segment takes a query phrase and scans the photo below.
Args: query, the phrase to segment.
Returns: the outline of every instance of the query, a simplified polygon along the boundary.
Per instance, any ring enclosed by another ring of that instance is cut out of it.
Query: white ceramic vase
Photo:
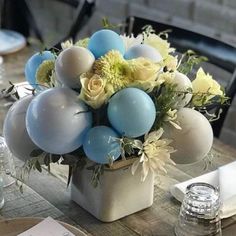
[[[149,207],[153,204],[154,184],[154,174],[149,173],[145,181],[141,183],[141,171],[137,171],[134,177],[131,173],[130,166],[129,167],[113,170],[105,170],[103,175],[101,176],[99,185],[95,188],[91,183],[92,171],[85,169],[74,174],[71,187],[71,199],[98,219],[104,222],[111,222],[131,214]]]

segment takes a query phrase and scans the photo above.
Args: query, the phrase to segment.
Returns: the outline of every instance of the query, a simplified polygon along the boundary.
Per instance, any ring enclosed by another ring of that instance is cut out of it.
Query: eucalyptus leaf
[[[68,178],[67,182],[67,186],[68,188],[72,177],[73,171],[73,167],[71,166],[69,166]]]
[[[17,91],[15,91],[12,95],[16,97],[17,101],[18,99],[19,101],[20,97]]]
[[[42,168],[38,160],[35,162],[35,168],[41,173],[42,172]]]
[[[22,195],[23,193],[23,186],[22,183],[19,187],[19,189]]]
[[[13,85],[11,85],[6,91],[6,93],[11,93],[13,90],[15,86]]]
[[[51,155],[51,161],[54,163],[58,162],[60,160],[61,156],[62,155],[52,154]]]
[[[47,153],[46,154],[44,157],[44,164],[47,166],[51,165],[50,164],[50,155],[51,154]]]
[[[75,165],[77,163],[78,159],[78,157],[68,154],[67,154],[63,156],[63,159],[60,164],[67,165]]]
[[[30,157],[37,157],[44,153],[44,151],[40,149],[36,149],[34,150],[30,153]]]

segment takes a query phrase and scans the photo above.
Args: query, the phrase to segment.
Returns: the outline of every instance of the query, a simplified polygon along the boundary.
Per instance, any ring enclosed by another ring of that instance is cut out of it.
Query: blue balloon
[[[44,91],[36,96],[29,105],[26,115],[26,128],[30,137],[35,144],[43,150],[49,153],[59,154],[63,154],[71,152],[75,150],[81,146],[84,139],[85,135],[92,125],[92,115],[83,101],[78,99],[78,95],[72,90],[68,88],[53,88]]]
[[[34,54],[27,62],[25,66],[25,75],[26,79],[29,83],[30,84],[35,88],[37,87],[36,82],[36,73],[38,68],[42,63],[43,61],[48,60],[54,60],[55,58],[53,54],[49,51],[42,51],[44,52]]]
[[[162,59],[162,57],[158,51],[154,48],[148,45],[142,44],[138,45],[133,46],[127,50],[124,56],[124,58],[128,60],[136,58],[141,57],[147,58],[153,61],[154,62],[160,62]]]
[[[125,46],[123,41],[119,35],[113,31],[105,29],[103,30],[101,30],[94,33],[91,37],[88,44],[88,48],[94,55],[96,59],[106,54],[108,51],[113,50],[118,50],[123,56],[125,52]]]
[[[113,160],[115,160],[119,157],[121,153],[119,141],[115,138],[118,138],[118,134],[112,129],[110,127],[104,126],[96,126],[89,130],[89,131],[86,136],[83,144],[83,148],[86,155],[89,159],[97,163],[104,164],[110,163],[109,162],[109,158],[113,157]]]
[[[121,90],[114,95],[110,100],[108,106],[108,118],[113,128],[117,130],[121,134],[128,137],[138,137],[148,132],[151,128],[154,123],[156,116],[156,111],[155,106],[152,100],[148,94],[141,90],[136,88],[127,88],[122,90]]]

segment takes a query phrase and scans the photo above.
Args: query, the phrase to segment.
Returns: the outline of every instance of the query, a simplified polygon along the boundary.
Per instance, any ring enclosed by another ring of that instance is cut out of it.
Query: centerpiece
[[[69,184],[72,176],[71,191],[72,199],[99,219],[103,221],[112,221],[151,206],[153,202],[154,174],[158,172],[166,172],[165,166],[177,163],[191,163],[202,159],[210,151],[213,140],[213,133],[209,121],[217,119],[219,114],[209,113],[206,108],[210,104],[224,104],[228,100],[219,84],[201,68],[192,74],[194,66],[206,59],[190,51],[179,57],[175,53],[175,49],[170,47],[166,32],[157,34],[148,25],[138,37],[121,35],[109,29],[103,29],[96,32],[89,38],[82,39],[75,43],[69,41],[62,43],[62,51],[44,51],[34,54],[27,62],[25,68],[26,79],[32,87],[29,95],[18,100],[9,110],[4,123],[4,137],[11,152],[17,157],[25,161],[24,169],[21,174],[20,179],[33,168],[42,171],[41,165],[46,165],[50,170],[50,162],[69,165]],[[5,92],[18,97],[13,83]],[[192,76],[192,82],[187,76]]]

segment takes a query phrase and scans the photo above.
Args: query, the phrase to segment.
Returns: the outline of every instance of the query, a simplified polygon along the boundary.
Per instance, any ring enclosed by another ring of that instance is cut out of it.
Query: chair
[[[34,32],[36,37],[43,43],[43,38],[41,33],[31,12],[29,7],[25,0],[3,0],[1,8],[2,8],[1,12],[1,28],[10,29],[18,32],[22,34],[26,37],[29,37],[31,29]]]
[[[236,48],[230,45],[215,39],[206,36],[199,33],[197,33],[171,25],[166,24],[157,22],[151,20],[145,19],[138,17],[132,16],[126,19],[126,33],[137,35],[141,32],[143,27],[147,25],[151,25],[156,32],[160,32],[171,29],[171,33],[169,35],[169,40],[172,45],[180,52],[184,52],[189,49],[191,49],[198,53],[207,57],[209,62],[214,65],[232,74],[232,76],[225,89],[226,94],[230,99],[231,103],[236,92]],[[230,106],[219,106],[214,109],[222,109],[221,118],[211,123],[215,137],[219,137],[222,128],[228,111]]]
[[[1,14],[1,28],[3,28],[15,30],[21,33],[27,38],[32,30],[37,38],[44,44],[44,40],[40,30],[36,23],[35,19],[26,0],[3,0],[3,4]],[[63,38],[59,40],[55,47],[60,47],[59,44],[63,41],[70,38],[70,39],[75,40],[77,33],[85,26],[88,19],[92,14],[95,6],[95,0],[85,0],[80,4],[80,0],[50,0],[53,1],[57,1],[62,2],[71,6],[76,10],[78,9],[78,14],[75,19],[68,31]]]

